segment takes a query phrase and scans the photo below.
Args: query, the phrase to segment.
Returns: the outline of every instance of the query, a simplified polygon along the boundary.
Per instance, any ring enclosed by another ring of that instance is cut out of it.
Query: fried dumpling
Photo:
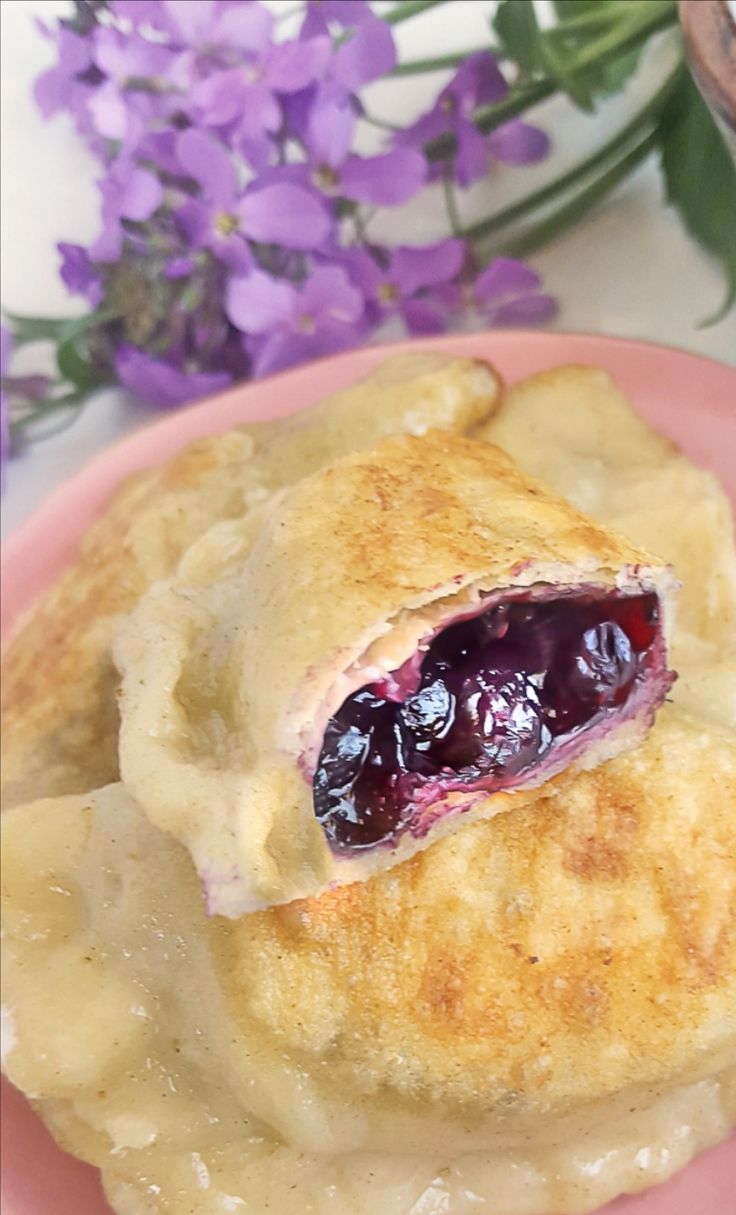
[[[122,673],[120,750],[123,781],[155,823],[186,843],[205,882],[210,911],[233,915],[325,890],[397,864],[447,830],[514,805],[560,773],[601,762],[642,737],[671,682],[666,666],[664,628],[670,579],[666,567],[597,526],[519,471],[500,450],[444,433],[388,438],[371,451],[344,458],[274,499],[256,519],[216,526],[186,553],[176,577],[146,593],[117,638],[114,657]]]
[[[85,797],[54,799],[11,810],[3,818],[5,929],[3,994],[14,1036],[5,1066],[65,1145],[102,1168],[107,1191],[120,1215],[190,1211],[204,1215],[248,1208],[295,1215],[306,1209],[321,1215],[413,1215],[425,1209],[460,1215],[503,1200],[505,1215],[590,1211],[620,1193],[661,1181],[699,1150],[724,1137],[736,1118],[736,757],[733,737],[667,705],[643,744],[530,806],[468,827],[371,880],[233,921],[205,915],[198,876],[184,847],[154,827],[119,784]]]
[[[20,624],[3,660],[2,699],[2,788],[4,805],[67,792],[82,792],[118,778],[116,676],[110,657],[111,642],[119,620],[156,579],[171,576],[185,550],[217,521],[243,518],[273,490],[292,483],[346,453],[371,446],[386,433],[422,434],[431,427],[462,433],[487,418],[499,399],[499,379],[486,363],[427,352],[390,357],[366,377],[300,414],[276,423],[256,423],[195,442],[162,466],[133,475],[116,494],[110,506],[83,540],[80,557]]]
[[[637,412],[610,375],[597,367],[570,365],[528,377],[509,389],[497,414],[480,428],[479,435],[507,451],[527,473],[538,477],[591,517],[618,531],[671,564],[683,585],[677,598],[677,631],[736,655],[736,549],[733,520],[726,496],[715,475],[690,462],[671,441],[654,431]],[[687,642],[676,662],[687,661]]]

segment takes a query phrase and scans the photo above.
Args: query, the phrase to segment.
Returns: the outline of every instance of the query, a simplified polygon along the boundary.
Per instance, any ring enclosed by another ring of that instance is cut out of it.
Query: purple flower
[[[472,281],[440,290],[440,297],[448,311],[459,315],[476,313],[495,326],[540,324],[553,317],[558,307],[554,298],[539,291],[541,280],[539,275],[528,266],[514,258],[498,257]]]
[[[177,211],[177,219],[193,248],[208,247],[236,270],[246,270],[251,260],[244,236],[255,242],[281,245],[288,249],[311,250],[321,245],[330,234],[332,222],[321,200],[312,193],[290,182],[277,182],[263,186],[252,185],[240,196],[237,192],[233,162],[227,150],[203,133],[193,129],[182,133],[176,146],[181,167],[200,186],[201,196],[184,203]]]
[[[102,199],[102,230],[89,251],[90,259],[95,262],[110,263],[119,260],[125,235],[122,220],[143,222],[149,219],[163,202],[163,191],[159,180],[148,170],[133,165],[129,155],[123,154],[111,165],[107,177],[101,179],[98,184]]]
[[[316,38],[308,42],[286,43],[270,48],[260,61],[253,61],[247,66],[214,73],[195,85],[191,92],[191,113],[197,122],[207,126],[220,127],[234,124],[233,140],[256,170],[261,170],[269,161],[273,139],[283,124],[281,98],[307,88],[323,70],[330,54],[330,45],[328,39]]]
[[[539,291],[541,280],[539,275],[529,267],[514,259],[498,257],[475,280],[473,293],[476,309],[494,325],[538,324],[551,318],[556,310],[556,303],[553,298]]]
[[[99,274],[91,262],[88,252],[80,245],[60,241],[56,246],[62,258],[60,275],[70,293],[83,295],[93,307],[99,306],[103,294]]]
[[[326,79],[339,85],[346,93],[354,93],[363,86],[384,76],[395,67],[397,60],[396,48],[391,27],[375,15],[366,0],[310,0],[300,34],[301,41],[328,34],[330,21],[350,31],[346,41],[339,43],[329,63]]]
[[[306,13],[300,34],[302,38],[328,33],[330,22],[345,27],[351,27],[374,19],[374,15],[367,0],[307,0]]]
[[[546,133],[534,126],[515,118],[488,135],[488,146],[492,155],[502,163],[512,166],[523,166],[534,163],[545,157],[550,149],[550,140]]]
[[[433,300],[428,290],[450,282],[461,270],[465,256],[465,248],[460,240],[448,239],[426,246],[402,246],[391,252],[387,250],[380,251],[381,263],[365,250],[351,250],[345,256],[347,266],[366,297],[372,323],[379,323],[390,316],[399,314],[410,333],[428,334],[440,332],[447,327],[447,304]]]
[[[160,0],[111,0],[110,7],[115,16],[130,22],[134,29],[147,25],[160,30],[167,29],[167,24],[164,10]]]
[[[240,0],[229,4],[211,0],[164,0],[159,6],[158,26],[168,33],[171,43],[178,49],[194,52],[203,67],[229,66],[246,51],[263,51],[270,42],[274,22],[272,14],[263,5],[252,0]]]
[[[132,393],[148,404],[161,408],[174,407],[220,391],[229,385],[232,377],[224,372],[185,371],[162,359],[158,359],[131,345],[125,344],[118,349],[114,361],[115,372],[120,382]]]
[[[166,265],[164,272],[166,278],[170,280],[175,280],[188,277],[193,273],[196,264],[193,257],[186,255],[181,255],[170,258]]]
[[[91,95],[88,108],[94,128],[104,138],[129,144],[139,138],[151,121],[162,109],[162,97],[177,90],[177,74],[175,70],[175,56],[165,47],[132,33],[127,35],[113,29],[98,26],[94,31],[93,52],[94,64],[105,77],[104,81]],[[144,82],[147,86],[132,88],[133,82]]]
[[[350,153],[355,124],[355,116],[351,107],[340,98],[328,93],[315,101],[308,118],[305,140],[312,162],[310,181],[327,195],[339,195],[357,201],[389,206],[405,203],[424,186],[428,174],[427,163],[417,150],[409,148],[395,148],[384,154],[371,157],[361,157]]]
[[[100,362],[141,398],[163,409],[212,392],[246,375],[259,375],[359,343],[385,320],[398,316],[411,333],[433,333],[470,308],[498,324],[546,320],[555,307],[532,270],[510,259],[499,259],[472,280],[472,255],[460,239],[386,249],[366,242],[345,247],[364,205],[395,208],[414,197],[428,180],[448,171],[447,163],[428,167],[424,143],[447,133],[458,143],[452,171],[462,186],[483,177],[494,157],[508,164],[527,165],[547,153],[547,136],[517,118],[485,137],[472,121],[478,107],[503,100],[509,87],[491,53],[468,56],[425,115],[379,153],[365,157],[353,151],[364,86],[384,76],[397,63],[393,31],[366,0],[308,0],[299,35],[284,40],[271,8],[254,0],[109,0],[81,6],[73,24],[54,28],[57,63],[36,82],[37,100],[45,116],[66,108],[104,170],[100,188],[102,228],[93,245],[60,244],[62,281],[97,309],[109,298],[117,318],[92,335]],[[30,401],[50,387],[43,377],[4,380],[1,387]]]
[[[518,120],[512,120],[486,138],[475,126],[473,116],[478,106],[499,103],[508,94],[508,85],[491,53],[481,52],[470,56],[462,63],[429,112],[421,117],[397,137],[398,142],[420,147],[444,134],[454,135],[457,145],[453,167],[454,177],[465,188],[486,174],[492,156],[509,164],[527,164],[542,158],[548,152],[549,142],[545,133]],[[442,166],[438,165],[433,171],[434,178],[443,174]]]
[[[330,65],[329,77],[352,94],[365,85],[384,76],[396,66],[397,55],[391,27],[375,16],[359,20],[347,42],[337,48]]]
[[[39,76],[34,83],[34,97],[44,118],[48,118],[63,109],[75,111],[86,102],[92,87],[82,79],[92,64],[91,49],[88,40],[61,26],[53,37],[56,43],[58,54],[58,62]]]
[[[231,278],[226,291],[225,310],[232,324],[247,336],[247,346],[253,360],[254,373],[260,376],[309,359],[353,346],[364,333],[364,299],[343,269],[334,265],[316,268],[299,288],[284,280],[274,279],[257,269],[247,276]]]

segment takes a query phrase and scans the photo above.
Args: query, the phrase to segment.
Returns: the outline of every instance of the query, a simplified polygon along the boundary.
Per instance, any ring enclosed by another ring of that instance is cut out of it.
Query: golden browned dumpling
[[[272,500],[255,519],[212,527],[187,553],[173,579],[155,584],[119,631],[113,656],[122,674],[120,756],[123,782],[154,823],[186,843],[204,882],[210,911],[232,916],[317,893],[399,863],[440,835],[534,797],[543,782],[604,760],[642,738],[669,686],[664,638],[670,573],[642,551],[592,523],[536,481],[522,477],[507,455],[487,444],[433,430],[424,436],[397,436],[337,461]]]
[[[475,1203],[504,1200],[503,1215],[592,1210],[620,1191],[650,1185],[723,1136],[736,1118],[736,754],[732,738],[670,708],[638,750],[582,775],[568,792],[462,830],[387,873],[318,898],[231,921],[206,917],[197,878],[185,850],[152,827],[121,787],[17,808],[3,816],[6,925],[4,992],[16,1040],[5,1061],[10,1078],[34,1097],[61,1142],[102,1167],[108,1192],[123,1215],[257,1209],[284,1215],[368,1212],[408,1215],[434,1199],[451,1215],[468,1215]]]
[[[678,625],[683,634],[723,646],[736,654],[736,551],[733,521],[727,498],[716,477],[688,461],[672,442],[653,431],[636,412],[626,396],[607,373],[595,367],[569,366],[534,375],[513,386],[505,395],[501,411],[481,428],[480,435],[507,451],[524,470],[538,477],[589,515],[629,537],[673,566],[683,583],[678,599]]]
[[[477,361],[428,353],[391,357],[365,379],[301,414],[280,423],[256,424],[194,443],[165,465],[134,475],[116,495],[109,509],[85,537],[79,560],[33,610],[4,657],[2,689],[2,787],[5,806],[35,797],[87,790],[118,777],[116,679],[110,657],[111,643],[120,615],[129,611],[152,581],[172,574],[186,548],[216,521],[243,517],[275,488],[292,483],[344,453],[369,447],[387,433],[422,434],[431,426],[462,433],[488,416],[497,403],[499,383],[491,368]]]

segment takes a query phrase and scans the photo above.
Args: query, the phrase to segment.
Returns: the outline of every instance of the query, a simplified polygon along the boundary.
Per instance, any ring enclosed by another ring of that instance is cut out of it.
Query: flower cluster
[[[360,91],[396,67],[396,50],[391,24],[377,16],[367,0],[306,0],[293,35],[285,39],[279,15],[254,0],[77,0],[75,16],[43,31],[57,46],[57,62],[36,82],[35,97],[45,117],[66,110],[104,170],[99,182],[102,228],[90,247],[61,243],[61,275],[69,290],[86,297],[96,320],[85,332],[83,354],[102,378],[115,379],[155,406],[171,406],[216,390],[239,378],[261,374],[363,342],[395,315],[412,334],[438,332],[469,307],[497,323],[538,322],[555,309],[528,266],[506,258],[483,268],[461,233],[428,245],[387,247],[370,239],[370,222],[376,209],[402,206],[438,176],[461,189],[487,174],[494,159],[518,166],[544,157],[549,143],[543,132],[516,119],[485,137],[471,121],[476,106],[501,100],[509,88],[491,52],[467,58],[425,115],[406,129],[391,131],[377,155],[356,153],[356,132],[366,117]],[[444,160],[429,160],[426,144],[447,133],[453,137]]]

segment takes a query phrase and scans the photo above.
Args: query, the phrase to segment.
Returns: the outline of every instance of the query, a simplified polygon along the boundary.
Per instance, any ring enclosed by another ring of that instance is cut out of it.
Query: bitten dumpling
[[[398,864],[439,836],[468,822],[530,801],[549,780],[608,759],[641,738],[670,685],[665,646],[666,598],[672,582],[667,567],[605,530],[526,476],[499,449],[443,433],[387,438],[373,450],[344,458],[269,501],[245,519],[218,524],[189,549],[174,579],[152,586],[119,634],[114,657],[122,675],[120,753],[122,780],[152,821],[186,844],[205,883],[209,911],[231,916],[321,892]]]

